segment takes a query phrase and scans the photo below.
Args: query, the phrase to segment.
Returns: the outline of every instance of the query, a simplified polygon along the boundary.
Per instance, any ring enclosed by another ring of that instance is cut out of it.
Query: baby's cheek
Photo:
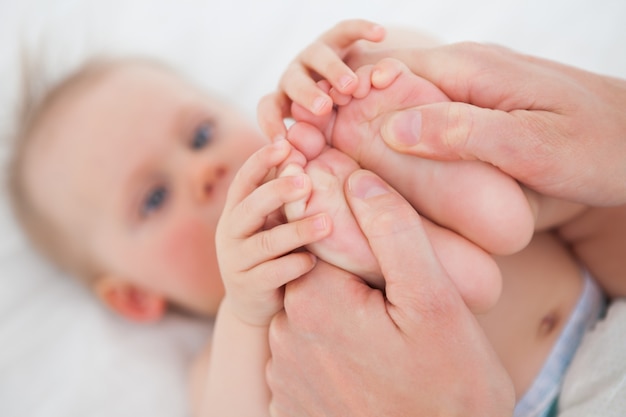
[[[213,231],[209,231],[203,223],[194,219],[191,219],[180,223],[174,228],[170,229],[167,234],[164,244],[160,246],[159,255],[169,267],[171,271],[178,275],[177,280],[183,280],[191,284],[198,284],[205,279],[212,269],[211,266],[216,264],[216,260],[214,240],[214,235]]]

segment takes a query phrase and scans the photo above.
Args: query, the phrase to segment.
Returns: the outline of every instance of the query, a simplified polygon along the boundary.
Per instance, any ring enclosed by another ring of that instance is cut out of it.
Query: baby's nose
[[[215,166],[206,166],[198,170],[193,186],[195,196],[198,201],[203,202],[210,198],[214,192],[214,190],[218,183],[226,174],[226,167],[222,165]]]

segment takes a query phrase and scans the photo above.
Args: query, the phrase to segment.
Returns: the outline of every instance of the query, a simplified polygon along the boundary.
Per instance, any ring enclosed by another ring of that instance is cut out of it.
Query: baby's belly
[[[582,272],[579,265],[568,251],[551,234],[543,233],[535,236],[530,244],[520,253],[510,256],[496,258],[503,275],[503,290],[501,298],[491,311],[477,317],[512,379],[516,390],[517,398],[521,397],[530,386],[542,367],[576,305],[583,288]]]

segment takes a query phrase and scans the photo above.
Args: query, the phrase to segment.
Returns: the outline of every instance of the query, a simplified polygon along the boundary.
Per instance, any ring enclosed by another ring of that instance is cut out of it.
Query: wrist
[[[268,328],[273,315],[261,312],[250,306],[246,306],[244,302],[241,302],[235,298],[237,297],[229,296],[227,292],[220,305],[218,316],[228,316],[230,322],[237,322],[241,325],[252,328]]]

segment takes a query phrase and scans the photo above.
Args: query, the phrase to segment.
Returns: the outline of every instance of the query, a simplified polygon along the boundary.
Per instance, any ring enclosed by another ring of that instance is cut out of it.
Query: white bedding
[[[165,0],[54,0],[0,0],[0,155],[3,166],[7,153],[6,137],[11,128],[19,73],[19,47],[38,52],[38,63],[48,77],[57,78],[93,51],[138,52],[160,56],[183,68],[193,78],[242,106],[252,119],[258,97],[273,88],[282,69],[300,48],[341,18],[364,17],[387,24],[409,25],[431,32],[444,41],[473,40],[497,42],[528,53],[548,57],[585,68],[626,78],[626,2],[619,0],[598,2],[555,0],[403,1],[399,0],[363,1],[232,0],[219,2],[192,0],[176,2]],[[47,265],[31,252],[12,220],[2,188],[0,198],[0,416],[186,416],[186,365],[210,334],[210,324],[172,315],[159,325],[141,326],[125,323],[98,306],[85,291]],[[576,362],[576,376],[582,375],[594,356],[587,354]],[[624,350],[625,336],[612,348]],[[626,391],[622,383],[617,393]]]

